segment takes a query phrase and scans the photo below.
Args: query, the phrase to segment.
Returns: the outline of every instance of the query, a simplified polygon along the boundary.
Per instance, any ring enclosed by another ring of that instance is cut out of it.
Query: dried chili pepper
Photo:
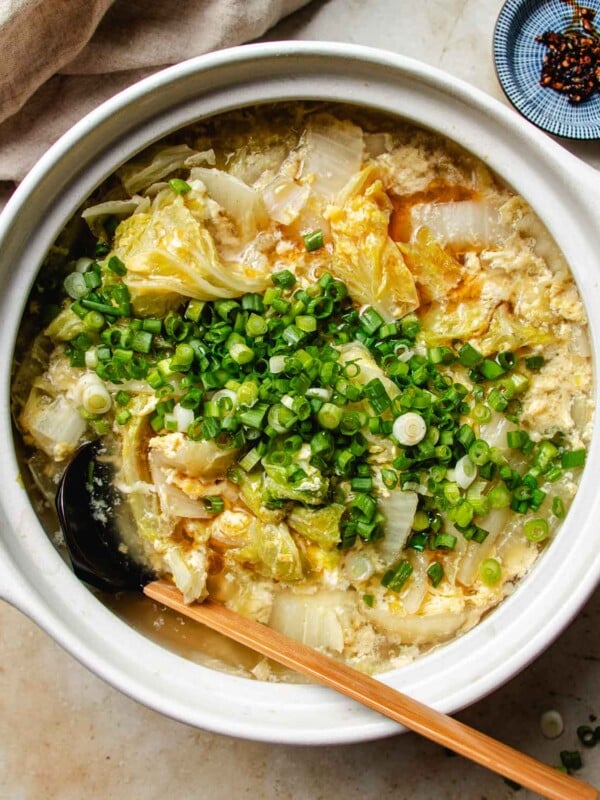
[[[594,25],[595,10],[583,7],[574,2],[569,2],[574,8],[573,21],[565,32],[547,31],[535,39],[549,50],[544,56],[540,81],[540,86],[551,88],[561,93],[567,94],[570,103],[577,104],[586,100],[600,89],[600,37]]]

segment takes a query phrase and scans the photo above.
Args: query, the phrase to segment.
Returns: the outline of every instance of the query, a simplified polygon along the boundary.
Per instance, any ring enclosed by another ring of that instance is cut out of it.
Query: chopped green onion
[[[578,727],[576,731],[577,736],[582,745],[589,748],[594,747],[597,743],[597,739],[595,731],[589,726],[584,725]]]
[[[387,571],[382,578],[381,582],[384,587],[395,592],[400,592],[413,572],[413,568],[407,559],[403,559],[396,567]]]
[[[90,291],[86,284],[84,277],[80,272],[73,272],[66,276],[63,285],[66,293],[72,298],[76,300],[79,300],[86,296]]]
[[[480,424],[484,424],[490,421],[492,416],[490,408],[482,403],[478,403],[473,407],[472,411],[473,419]]]
[[[457,541],[457,537],[451,534],[443,533],[439,533],[434,537],[433,544],[434,549],[453,550],[456,546]]]
[[[296,277],[290,270],[284,270],[279,272],[275,273],[271,276],[272,281],[275,286],[282,289],[290,289],[295,285],[296,281]]]
[[[249,472],[260,462],[261,456],[259,452],[256,448],[252,448],[251,450],[246,453],[244,457],[239,461],[239,465],[244,471]]]
[[[221,513],[224,509],[224,501],[222,497],[216,496],[205,496],[203,499],[204,504],[208,513],[213,514]]]
[[[387,489],[391,490],[396,488],[398,484],[398,476],[395,470],[383,468],[381,471],[382,482]]]
[[[362,599],[367,606],[371,608],[374,607],[375,600],[374,595],[370,594],[364,594]]]
[[[507,371],[498,363],[490,359],[485,359],[479,366],[479,370],[484,377],[489,380],[494,380],[502,376]]]
[[[441,563],[437,562],[433,562],[427,569],[427,574],[434,588],[436,588],[444,577],[444,569]]]
[[[192,188],[187,182],[183,180],[178,178],[174,178],[169,181],[169,186],[176,194],[183,195],[189,192]]]
[[[83,319],[83,324],[84,328],[88,331],[98,331],[102,329],[105,323],[105,319],[103,315],[96,311],[88,311]]]
[[[545,360],[542,356],[530,356],[525,359],[525,364],[527,368],[533,371],[539,370],[544,366]]]
[[[530,519],[525,523],[524,530],[525,537],[532,543],[538,543],[544,541],[548,536],[549,530],[547,521],[542,518],[538,518],[534,519]]]
[[[147,354],[151,351],[153,340],[153,334],[147,331],[141,330],[143,331],[137,331],[133,336],[131,343],[131,349],[136,352]]]
[[[472,368],[477,366],[483,362],[483,355],[469,344],[465,343],[460,349],[458,353],[458,362],[464,366]]]
[[[554,497],[552,504],[552,513],[559,519],[564,518],[566,512],[565,507],[563,500],[559,497]]]
[[[107,264],[107,268],[112,272],[119,276],[124,276],[127,272],[126,266],[122,260],[115,255],[114,255],[109,258]]]
[[[476,439],[471,445],[468,450],[468,456],[474,464],[480,466],[488,462],[490,458],[489,453],[490,449],[488,444],[484,441],[480,439]]]
[[[378,313],[375,309],[369,306],[362,313],[359,318],[361,327],[369,334],[375,333],[381,326],[384,322],[383,318]]]
[[[331,403],[325,402],[318,412],[317,417],[319,424],[323,427],[329,430],[333,430],[339,426],[342,420],[343,414],[342,410],[337,406]]]
[[[371,521],[376,512],[377,502],[371,495],[365,494],[359,494],[352,500],[351,507],[359,510],[366,517],[367,521]]]
[[[267,404],[262,403],[256,405],[249,409],[241,412],[239,415],[239,419],[242,424],[252,428],[260,429],[264,418],[268,408]]]
[[[580,467],[584,465],[586,456],[586,452],[584,448],[579,450],[567,451],[563,452],[561,456],[561,465],[563,469],[568,469],[576,467]]]
[[[234,342],[229,348],[229,353],[232,359],[238,364],[242,365],[250,363],[255,357],[254,351],[244,343],[238,342]]]
[[[581,769],[583,765],[581,755],[579,751],[565,751],[560,751],[560,758],[563,766],[569,771],[573,770],[574,771]]]
[[[322,230],[320,229],[308,233],[303,236],[304,243],[307,251],[310,252],[317,250],[323,247],[324,243]]]
[[[499,582],[502,576],[502,571],[501,566],[497,559],[489,558],[481,562],[478,570],[479,576],[483,583],[489,586],[493,586]]]

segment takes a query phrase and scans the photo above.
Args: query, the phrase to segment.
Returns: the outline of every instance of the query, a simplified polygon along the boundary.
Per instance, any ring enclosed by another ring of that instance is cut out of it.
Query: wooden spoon
[[[397,691],[383,683],[288,637],[262,624],[246,618],[211,600],[186,605],[179,590],[165,581],[153,581],[144,587],[144,593],[159,603],[170,608],[219,632],[283,665],[306,675],[375,710],[425,737],[470,759],[552,800],[596,800],[598,791],[590,785],[569,776]]]

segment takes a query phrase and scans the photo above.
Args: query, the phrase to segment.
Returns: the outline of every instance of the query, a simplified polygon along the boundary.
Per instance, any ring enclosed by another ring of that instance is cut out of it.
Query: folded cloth
[[[20,180],[41,154],[66,130],[86,113],[122,89],[159,68],[213,50],[235,45],[258,37],[283,17],[306,4],[310,0],[0,0],[0,143],[0,180]]]

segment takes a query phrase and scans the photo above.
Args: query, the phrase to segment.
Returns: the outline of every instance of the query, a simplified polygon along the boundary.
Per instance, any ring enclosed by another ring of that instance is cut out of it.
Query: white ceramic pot
[[[322,687],[261,683],[204,668],[175,655],[143,637],[108,610],[73,575],[44,533],[19,480],[9,413],[9,377],[14,342],[26,297],[44,255],[67,219],[98,184],[138,150],[183,125],[218,112],[262,102],[303,98],[344,101],[396,114],[451,138],[481,158],[528,200],[551,231],[573,269],[590,321],[595,361],[600,335],[600,197],[596,174],[510,110],[470,86],[416,61],[372,49],[332,44],[292,42],[235,48],[189,61],[159,73],[117,95],[78,123],[43,157],[21,185],[0,220],[1,379],[0,439],[5,445],[0,467],[0,595],[32,618],[74,656],[107,681],[138,700],[178,720],[218,732],[267,741],[305,744],[340,743],[378,738],[400,730],[395,724]],[[600,462],[597,427],[578,495],[560,533],[513,595],[469,633],[412,664],[382,676],[382,680],[445,712],[455,712],[499,686],[537,656],[557,635],[580,608],[600,578],[600,548],[597,543],[600,496],[597,486]]]

